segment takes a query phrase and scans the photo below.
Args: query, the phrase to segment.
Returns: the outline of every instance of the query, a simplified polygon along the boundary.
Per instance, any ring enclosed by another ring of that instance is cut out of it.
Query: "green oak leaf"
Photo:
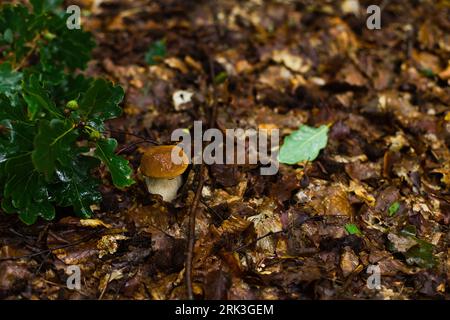
[[[8,28],[8,29],[5,30],[3,34],[3,38],[7,43],[11,44],[14,40],[14,35],[12,30]]]
[[[281,147],[278,158],[281,163],[291,164],[295,164],[302,161],[312,161],[316,159],[321,149],[326,147],[328,139],[328,131],[329,129],[327,125],[323,125],[317,128],[312,127],[305,125],[301,125],[299,130],[295,131],[285,138],[284,143]]]
[[[25,6],[19,5],[5,5],[0,8],[0,34],[4,35],[2,42],[8,45],[3,49],[5,53],[14,52],[15,59],[8,59],[10,62],[19,60],[26,55],[29,50],[27,44],[34,36],[35,25],[34,20],[34,16],[28,12],[28,10]],[[7,32],[6,39],[5,38],[5,32]],[[11,33],[12,37],[7,34]]]
[[[111,139],[101,139],[96,142],[96,149],[94,155],[98,158],[103,161],[108,168],[111,174],[114,185],[119,188],[124,188],[130,186],[136,182],[131,178],[132,170],[127,160],[122,157],[115,154],[115,150],[117,146],[117,140],[109,138]]]
[[[20,83],[22,79],[22,73],[14,71],[9,63],[0,64],[0,94],[4,94],[7,98],[11,99],[14,105],[18,103],[14,100],[18,93],[20,89]]]
[[[90,208],[91,204],[101,203],[102,197],[98,189],[99,184],[99,180],[92,176],[92,171],[99,166],[100,161],[96,158],[80,156],[75,157],[70,166],[64,166],[57,169],[56,174],[59,182],[54,186],[55,194],[58,200],[58,205],[63,206],[61,207],[73,206],[76,214],[83,218],[88,218],[92,216],[92,212]]]
[[[9,175],[5,167],[9,160],[13,161],[25,155],[29,155],[33,147],[33,143],[34,127],[24,122],[5,119],[0,122],[3,132],[0,136],[0,190],[2,190],[2,184],[4,184]]]
[[[1,120],[5,119],[12,120],[26,121],[27,120],[26,113],[20,103],[17,105],[13,105],[10,100],[6,97],[0,94],[0,118]]]
[[[47,187],[43,177],[33,168],[31,158],[29,154],[25,154],[21,156],[6,162],[6,169],[9,176],[5,185],[3,196],[2,207],[8,211],[14,210],[19,213],[19,218],[25,223],[29,225],[34,223],[39,215],[46,220],[52,220],[55,214],[55,210],[49,200]]]
[[[19,209],[18,214],[19,212],[19,217],[25,224],[30,225],[34,224],[39,216],[43,218],[48,221],[54,220],[55,214],[55,209],[53,205],[48,201],[44,201],[42,202],[35,202],[31,203],[28,207]]]
[[[16,213],[25,224],[32,224],[40,217],[47,220],[54,219],[56,207],[73,207],[76,214],[82,217],[92,216],[91,205],[101,203],[102,197],[99,191],[100,182],[95,173],[103,160],[110,171],[114,184],[120,188],[132,185],[132,170],[125,159],[114,154],[117,143],[114,139],[104,139],[101,134],[104,130],[104,121],[120,116],[122,110],[119,105],[125,93],[121,87],[102,79],[94,79],[83,75],[78,71],[85,69],[90,58],[95,43],[91,34],[81,30],[69,30],[66,25],[67,15],[61,6],[62,0],[29,0],[30,5],[0,4],[0,188],[1,208],[4,213]],[[87,156],[93,144],[97,146],[93,156]],[[79,108],[72,102],[67,105],[70,100],[77,100]]]
[[[57,161],[63,164],[67,164],[70,163],[70,152],[78,135],[73,124],[67,121],[56,119],[52,119],[51,121],[43,120],[39,121],[39,130],[34,140],[34,150],[32,153],[32,158],[34,166],[38,172],[43,173],[49,182],[53,177]]]
[[[79,103],[79,113],[87,120],[88,124],[92,126],[99,131],[103,131],[103,126],[102,121],[115,118],[121,115],[122,111],[118,104],[123,100],[124,92],[120,86],[115,86],[111,83],[103,79],[95,79]]]
[[[47,11],[52,11],[56,9],[64,1],[62,0],[30,0],[31,3],[33,7],[35,13],[39,14],[43,13]]]
[[[1,208],[3,211],[4,212],[8,214],[12,214],[16,213],[17,210],[12,204],[11,198],[9,198],[3,197],[1,204]]]
[[[27,101],[29,118],[33,120],[42,112],[47,112],[53,117],[59,118],[63,118],[62,112],[57,108],[54,102],[50,99],[48,94],[40,84],[37,75],[32,75],[22,84],[22,94],[25,101]]]
[[[6,182],[4,190],[4,197],[13,199],[11,200],[15,208],[22,208],[28,206],[32,199],[33,194],[24,191],[28,189],[32,190],[36,186],[38,174],[34,169],[32,164],[30,154],[25,154],[12,159],[8,160],[5,167],[8,173],[8,179]]]
[[[81,30],[75,29],[71,30],[67,28],[65,19],[57,17],[55,17],[46,28],[53,30],[55,37],[54,39],[47,43],[43,43],[40,47],[42,68],[47,71],[55,72],[55,66],[57,71],[62,69],[60,68],[66,66],[72,70],[81,69],[81,70],[85,69],[88,62],[91,58],[91,52],[95,45],[91,34]]]

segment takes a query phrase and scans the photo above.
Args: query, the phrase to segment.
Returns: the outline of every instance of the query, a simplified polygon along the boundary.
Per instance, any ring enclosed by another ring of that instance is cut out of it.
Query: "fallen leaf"
[[[306,63],[304,61],[301,56],[291,54],[288,50],[275,50],[273,53],[272,59],[276,62],[282,64],[292,71],[300,73],[307,73],[310,68],[310,66]]]
[[[106,255],[109,254],[113,254],[117,251],[118,247],[118,245],[117,241],[125,240],[130,238],[123,235],[104,235],[97,243],[97,248],[99,251],[98,255],[100,259],[101,258]]]
[[[102,226],[103,227],[110,229],[112,226],[109,224],[107,224],[102,221],[98,219],[80,219],[80,225],[86,227],[90,227],[94,228]]]
[[[400,236],[393,233],[389,233],[388,235],[388,239],[390,240],[394,247],[396,251],[404,253],[417,244],[416,240],[410,237]]]
[[[99,284],[98,289],[101,292],[103,292],[108,284],[113,281],[116,280],[122,279],[124,277],[123,273],[123,269],[116,269],[111,272],[104,275]]]
[[[363,234],[361,232],[357,226],[358,225],[352,224],[347,224],[346,223],[345,228],[349,234],[354,235],[354,234],[359,235]]]
[[[356,182],[352,180],[350,181],[350,185],[347,191],[355,193],[356,196],[361,199],[365,202],[370,206],[375,206],[376,201],[374,197],[360,184],[356,183]]]
[[[359,260],[357,255],[353,252],[353,250],[348,247],[343,248],[346,250],[342,253],[340,261],[340,266],[342,270],[344,277],[346,277],[352,273],[356,268],[359,264]]]
[[[302,125],[298,130],[292,133],[287,137],[285,138],[284,143],[281,147],[278,157],[281,163],[291,164],[295,164],[302,161],[313,161],[318,155],[321,149],[326,147],[328,140],[328,126],[323,125],[318,128],[310,127],[306,125]]]

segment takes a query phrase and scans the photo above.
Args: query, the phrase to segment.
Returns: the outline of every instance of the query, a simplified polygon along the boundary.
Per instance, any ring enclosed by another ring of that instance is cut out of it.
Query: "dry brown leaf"
[[[187,74],[189,70],[188,69],[184,63],[184,62],[179,59],[175,57],[170,57],[165,59],[164,58],[164,63],[170,67],[179,71],[184,74]]]
[[[406,252],[411,248],[417,244],[417,241],[410,237],[399,236],[395,234],[389,232],[388,237],[388,238],[392,243],[397,251],[402,252]]]
[[[352,180],[351,179],[348,189],[349,192],[353,192],[359,198],[365,202],[370,206],[374,206],[376,202],[376,199],[360,184]]]
[[[272,54],[272,59],[276,62],[282,64],[292,71],[300,73],[306,73],[310,69],[310,65],[305,62],[301,56],[291,54],[288,50],[275,50]]]
[[[344,275],[344,277],[346,277],[352,273],[356,268],[359,264],[359,260],[357,255],[353,252],[353,250],[348,247],[346,247],[344,252],[342,253],[340,261],[340,266]]]
[[[109,224],[107,224],[102,221],[98,219],[81,219],[80,222],[81,226],[94,228],[102,226],[103,227],[110,229],[112,226]]]
[[[97,244],[97,248],[99,251],[98,255],[100,259],[101,258],[106,255],[109,254],[113,254],[117,251],[118,247],[118,245],[117,241],[125,240],[130,238],[123,235],[105,235],[99,240]]]
[[[450,62],[449,60],[446,68],[447,69],[442,70],[439,74],[439,77],[444,80],[449,80],[450,78]]]
[[[106,288],[107,285],[111,282],[115,280],[119,280],[123,278],[124,277],[123,270],[125,269],[116,269],[111,272],[104,275],[100,281],[98,288],[99,292],[103,292]]]

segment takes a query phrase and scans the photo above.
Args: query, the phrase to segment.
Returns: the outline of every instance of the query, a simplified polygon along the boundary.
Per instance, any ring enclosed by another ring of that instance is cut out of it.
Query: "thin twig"
[[[203,162],[200,166],[198,175],[199,175],[198,183],[194,199],[189,211],[189,224],[187,249],[186,260],[186,273],[185,277],[188,297],[191,301],[194,299],[192,283],[192,270],[193,254],[195,242],[195,228],[196,214],[199,202],[201,196],[201,192],[204,184],[204,172],[205,166]]]
[[[43,254],[50,253],[56,250],[62,249],[77,245],[81,243],[85,242],[91,239],[92,237],[100,232],[100,230],[98,230],[78,240],[71,243],[47,249],[41,251],[26,255],[14,257],[0,258],[0,262],[3,261],[13,261],[23,259],[29,259]]]
[[[125,146],[117,151],[116,152],[117,155],[121,154],[121,153],[134,147],[140,144],[145,143],[151,143],[153,142],[146,140],[148,139],[144,139],[130,144],[125,145]]]
[[[31,46],[30,50],[21,60],[14,68],[14,71],[18,71],[19,70],[25,65],[28,60],[33,54],[36,51],[37,47],[37,43],[40,38],[41,38],[41,34],[37,34],[34,39],[33,38],[31,42]]]
[[[161,145],[161,143],[157,141],[152,139],[146,138],[142,136],[131,132],[119,130],[115,130],[105,129],[104,132],[114,133],[119,134],[129,135],[132,136],[145,140],[145,142],[151,143],[157,145]]]
[[[192,266],[195,242],[195,233],[196,215],[201,196],[201,192],[205,181],[205,177],[207,173],[207,169],[203,161],[199,167],[198,176],[198,183],[193,202],[190,208],[189,213],[189,223],[188,236],[186,260],[185,267],[186,265],[186,273],[185,278],[187,290],[188,297],[191,301],[194,299],[192,283]],[[214,127],[216,122],[217,112],[217,97],[216,88],[213,80],[215,76],[214,74],[213,61],[212,55],[209,58],[209,64],[212,82],[213,90],[213,100],[210,115],[209,122],[209,128]]]

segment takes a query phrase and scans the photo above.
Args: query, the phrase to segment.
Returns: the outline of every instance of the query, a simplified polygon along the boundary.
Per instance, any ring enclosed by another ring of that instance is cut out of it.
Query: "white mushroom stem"
[[[147,186],[148,192],[152,194],[158,194],[162,196],[163,200],[169,202],[175,199],[177,194],[178,189],[182,186],[182,177],[181,175],[171,179],[167,178],[153,178],[145,177],[145,181]]]

